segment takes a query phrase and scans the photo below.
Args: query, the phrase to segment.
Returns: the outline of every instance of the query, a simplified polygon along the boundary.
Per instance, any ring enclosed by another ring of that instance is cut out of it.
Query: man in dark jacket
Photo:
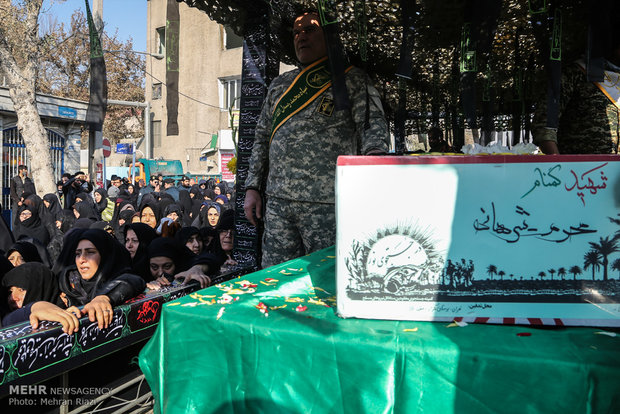
[[[157,176],[155,175],[151,175],[149,185],[146,186],[141,189],[140,190],[137,202],[138,206],[141,203],[143,196],[149,193],[154,192],[159,192],[160,190],[160,184],[161,184]]]
[[[167,178],[163,180],[164,186],[164,191],[170,195],[172,196],[175,201],[175,202],[179,200],[179,190],[178,188],[174,186],[174,179],[170,178]]]
[[[184,175],[179,182],[177,186],[178,190],[187,190],[189,193],[189,191],[191,188],[190,182],[190,178]]]
[[[12,209],[14,214],[16,213],[17,209],[22,203],[22,196],[24,192],[35,194],[36,192],[34,184],[32,180],[28,176],[28,169],[26,165],[18,165],[18,175],[12,178],[10,182],[10,196],[12,203]]]
[[[65,196],[64,205],[64,209],[71,209],[75,203],[76,196],[80,193],[85,193],[89,194],[92,192],[93,188],[92,184],[89,181],[88,177],[85,173],[81,172],[77,172],[63,186],[63,192]]]

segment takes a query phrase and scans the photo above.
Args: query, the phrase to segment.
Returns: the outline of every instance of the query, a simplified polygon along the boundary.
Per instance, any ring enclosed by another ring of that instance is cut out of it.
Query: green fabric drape
[[[167,414],[195,412],[332,413],[424,412],[429,413],[620,413],[620,338],[599,334],[596,328],[539,328],[515,326],[469,325],[465,327],[449,327],[447,323],[346,319],[337,317],[335,305],[335,258],[334,247],[252,274],[217,287],[211,287],[165,305],[157,331],[140,355],[140,365],[155,395],[157,409]]]

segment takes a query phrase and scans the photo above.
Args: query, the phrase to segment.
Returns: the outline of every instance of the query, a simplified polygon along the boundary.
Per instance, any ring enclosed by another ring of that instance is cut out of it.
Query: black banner
[[[338,28],[338,21],[336,13],[335,4],[333,0],[319,0],[318,4],[321,23],[325,37],[329,64],[332,80],[332,91],[335,110],[350,110],[350,105],[345,80],[345,67],[349,66],[344,55],[343,48],[339,35]]]
[[[405,142],[406,140],[406,125],[407,113],[406,109],[407,99],[407,91],[404,79],[399,79],[398,100],[398,108],[395,115],[395,128],[394,132],[395,138],[395,153],[398,155],[402,155],[406,148]]]
[[[396,76],[402,77],[407,79],[411,79],[413,70],[412,52],[414,47],[414,37],[415,29],[414,25],[415,11],[416,9],[414,1],[401,1],[402,41],[401,39],[400,58],[398,68],[396,72]]]
[[[106,70],[101,43],[97,29],[94,23],[88,1],[89,0],[85,0],[87,19],[89,29],[90,43],[90,83],[89,88],[90,94],[86,117],[86,122],[90,131],[102,131],[103,123],[105,118],[107,106],[107,98],[108,92]]]
[[[612,14],[612,2],[618,0],[592,0],[590,3],[590,12],[588,32],[587,65],[587,79],[591,82],[604,82],[605,57],[611,49],[611,26],[610,17]]]
[[[243,53],[240,106],[240,112],[237,160],[235,214],[235,232],[233,257],[236,261],[245,265],[256,266],[261,255],[260,242],[262,233],[260,228],[252,226],[246,219],[243,208],[245,197],[245,182],[247,178],[250,158],[254,141],[255,129],[269,84],[278,73],[278,62],[275,57],[270,39],[269,25],[264,23],[269,21],[269,10],[265,9],[256,11],[256,21],[246,27],[243,45]]]
[[[176,0],[167,0],[167,10],[166,19],[167,19],[165,36],[166,40],[166,83],[167,87],[166,92],[167,126],[166,131],[167,135],[179,135],[178,118],[178,110],[179,96],[178,92],[179,84],[179,34],[180,28],[179,5]]]

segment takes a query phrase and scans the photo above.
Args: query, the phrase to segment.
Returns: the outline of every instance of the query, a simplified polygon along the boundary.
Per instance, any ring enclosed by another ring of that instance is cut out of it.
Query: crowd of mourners
[[[143,179],[138,183],[113,175],[107,188],[95,188],[84,173],[65,174],[57,184],[57,193],[45,194],[43,198],[25,191],[13,215],[12,232],[6,227],[3,231],[4,249],[0,258],[1,297],[0,308],[3,328],[29,319],[34,329],[42,319],[60,322],[66,332],[78,331],[78,317],[86,315],[101,328],[107,327],[112,319],[114,307],[136,297],[147,289],[157,290],[174,282],[193,283],[205,287],[211,283],[211,277],[235,265],[232,255],[234,232],[233,190],[225,182],[217,183],[212,179],[195,182],[184,176],[176,184],[174,179],[153,175],[147,185]]]

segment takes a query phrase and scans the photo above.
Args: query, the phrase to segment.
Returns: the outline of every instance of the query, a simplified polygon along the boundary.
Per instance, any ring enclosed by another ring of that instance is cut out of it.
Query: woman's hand
[[[202,289],[209,286],[212,280],[204,273],[203,268],[204,265],[199,264],[195,265],[186,271],[178,273],[175,277],[176,279],[183,278],[183,284],[187,284],[189,281],[194,280],[198,281]]]
[[[159,284],[159,279],[156,280],[151,282],[148,282],[146,285],[147,289],[152,290],[160,290],[161,286],[160,282]]]
[[[104,295],[100,295],[95,297],[92,301],[86,304],[83,308],[83,312],[88,314],[89,320],[92,322],[97,321],[99,329],[103,329],[108,327],[111,322],[113,318],[113,309],[108,296]]]
[[[57,322],[61,323],[63,332],[67,334],[71,334],[78,331],[79,325],[78,317],[81,316],[79,309],[74,307],[77,311],[77,315],[72,312],[71,308],[64,310],[51,303],[43,301],[40,301],[33,304],[31,308],[30,321],[32,329],[37,329],[40,321],[45,320]]]
[[[160,288],[164,286],[168,286],[172,284],[172,283],[168,278],[167,276],[161,276],[158,278],[153,282],[150,283],[157,284],[158,286],[158,288]]]
[[[62,292],[60,294],[61,301],[62,300],[66,307],[67,305],[68,307],[68,299],[66,293]],[[73,306],[70,308],[74,308],[78,309],[77,308]]]
[[[78,319],[83,316],[81,311],[78,307],[74,306],[72,306],[64,310],[75,315]]]

